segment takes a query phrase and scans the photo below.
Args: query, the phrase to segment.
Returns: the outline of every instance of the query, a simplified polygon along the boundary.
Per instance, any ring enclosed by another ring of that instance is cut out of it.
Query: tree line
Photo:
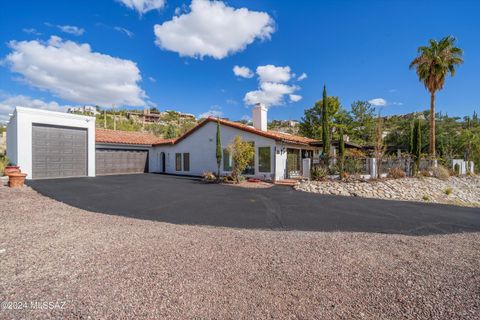
[[[419,158],[424,157],[441,160],[446,164],[453,158],[459,158],[475,162],[478,169],[480,165],[480,123],[476,110],[471,116],[459,117],[452,117],[435,111],[435,94],[444,88],[447,76],[455,76],[456,68],[463,63],[463,51],[455,45],[455,38],[448,36],[438,41],[431,39],[427,45],[418,47],[418,54],[412,61],[408,68],[415,69],[419,79],[428,91],[430,95],[430,109],[425,111],[413,113],[406,115],[382,117],[377,109],[367,101],[354,101],[348,110],[342,106],[339,97],[333,96],[327,96],[325,86],[323,92],[323,97],[310,108],[306,109],[300,123],[299,134],[323,141],[326,148],[325,156],[329,156],[330,139],[340,140],[344,133],[348,135],[351,141],[369,147],[377,153],[381,144],[387,147],[386,151],[395,151],[399,149]]]

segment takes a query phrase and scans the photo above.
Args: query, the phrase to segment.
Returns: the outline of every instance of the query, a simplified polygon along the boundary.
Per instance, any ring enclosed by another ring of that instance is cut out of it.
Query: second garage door
[[[113,149],[96,149],[96,174],[99,175],[117,174],[140,173],[148,172],[148,150],[135,150]]]

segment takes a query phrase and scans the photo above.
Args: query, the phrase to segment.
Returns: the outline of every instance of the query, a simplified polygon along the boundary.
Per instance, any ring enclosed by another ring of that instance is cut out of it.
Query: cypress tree
[[[413,148],[413,152],[415,160],[415,171],[418,171],[420,167],[419,164],[420,164],[421,150],[421,127],[420,118],[415,121],[414,131]]]
[[[220,169],[222,158],[222,149],[220,135],[220,122],[218,118],[217,122],[216,141],[216,151],[217,169],[217,178],[220,177]]]
[[[411,156],[413,153],[414,147],[413,149],[414,137],[414,128],[415,122],[413,119],[410,124],[409,139],[408,151]]]
[[[322,134],[323,150],[325,157],[327,167],[330,153],[331,142],[330,139],[330,133],[328,119],[328,101],[327,96],[326,87],[325,84],[323,89],[322,110]]]
[[[345,151],[344,136],[344,132],[342,127],[340,127],[339,132],[339,156],[340,160],[339,167],[340,175],[340,179],[343,179],[344,175],[344,169]]]

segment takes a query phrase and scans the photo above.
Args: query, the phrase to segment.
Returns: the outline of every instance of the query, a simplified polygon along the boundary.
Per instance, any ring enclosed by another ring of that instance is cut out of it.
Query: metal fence
[[[368,178],[372,176],[377,176],[377,168],[378,170],[378,175],[385,176],[389,174],[394,169],[402,170],[408,176],[412,176],[414,171],[415,163],[413,158],[407,156],[393,157],[385,157],[377,161],[376,159],[363,157],[347,157],[344,158],[344,171],[350,175],[356,175],[365,176]],[[340,165],[339,167],[340,159],[333,157],[329,159],[328,172],[332,175],[340,174]],[[426,159],[421,159],[419,163],[419,171],[427,170],[435,165],[434,161]],[[325,159],[320,159],[313,162],[313,166],[317,167],[318,166],[327,169],[327,167]]]

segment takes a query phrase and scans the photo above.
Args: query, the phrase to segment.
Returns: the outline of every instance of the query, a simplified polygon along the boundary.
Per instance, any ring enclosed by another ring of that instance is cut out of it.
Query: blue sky
[[[73,1],[9,1],[4,3],[0,18],[0,121],[5,119],[15,104],[56,110],[83,104],[149,105],[201,115],[207,112],[234,119],[251,115],[249,103],[266,100],[269,105],[269,119],[299,119],[305,110],[321,97],[322,87],[326,82],[329,95],[339,96],[343,106],[348,108],[354,99],[381,101],[383,114],[396,114],[422,110],[428,108],[429,96],[408,65],[416,53],[416,48],[431,39],[453,34],[463,50],[465,62],[454,77],[447,80],[446,88],[437,95],[437,109],[452,115],[465,115],[480,110],[478,73],[480,69],[480,42],[478,37],[480,5],[478,1],[265,1],[231,0],[223,3],[195,0],[197,7],[191,7],[192,1],[154,0],[121,0]],[[234,66],[245,67],[243,77],[233,73]],[[154,25],[158,25],[158,34],[154,32]],[[304,72],[307,78],[298,80]]]

